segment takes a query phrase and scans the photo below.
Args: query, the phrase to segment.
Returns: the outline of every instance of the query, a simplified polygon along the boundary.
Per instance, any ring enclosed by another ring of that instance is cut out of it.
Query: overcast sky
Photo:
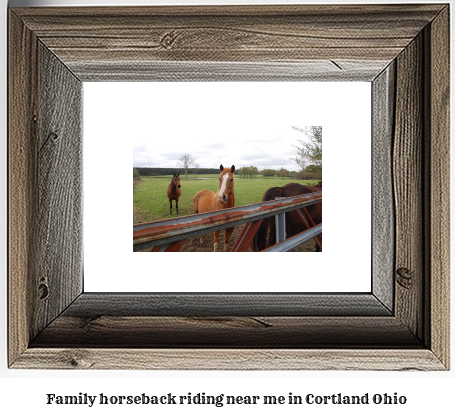
[[[250,82],[246,83],[219,83],[162,82],[158,83],[85,83],[84,97],[96,101],[90,105],[98,108],[100,122],[113,123],[114,132],[130,142],[133,153],[133,167],[177,167],[181,153],[190,153],[200,167],[217,168],[221,164],[228,166],[233,164],[238,168],[245,166],[254,166],[261,170],[265,168],[299,170],[298,165],[290,159],[297,156],[295,145],[299,145],[298,140],[308,140],[307,135],[292,127],[304,128],[313,125],[321,125],[337,118],[330,115],[350,104],[346,97],[355,96],[359,87],[365,92],[366,83],[305,83],[301,82],[271,83]]]

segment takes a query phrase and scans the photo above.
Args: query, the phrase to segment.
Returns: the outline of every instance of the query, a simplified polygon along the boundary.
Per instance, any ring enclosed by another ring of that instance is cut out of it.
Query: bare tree
[[[195,161],[193,165],[194,169],[195,179],[197,179],[197,169],[199,168],[199,164],[196,162]]]
[[[188,168],[189,168],[194,164],[194,160],[190,153],[182,153],[180,157],[178,162],[178,166],[185,169],[186,180],[188,180],[187,178],[188,172]]]

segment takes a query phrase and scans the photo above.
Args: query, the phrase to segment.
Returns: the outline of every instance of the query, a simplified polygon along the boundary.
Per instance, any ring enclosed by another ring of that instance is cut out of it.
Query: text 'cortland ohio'
[[[367,393],[359,395],[347,395],[339,393],[324,395],[309,393],[305,395],[299,395],[290,393],[286,396],[282,395],[236,395],[222,394],[190,393],[183,395],[175,395],[171,393],[160,395],[155,395],[143,393],[136,395],[107,395],[103,393],[92,395],[81,392],[77,395],[59,395],[51,393],[46,394],[46,405],[85,405],[89,407],[96,405],[159,405],[163,406],[172,405],[211,405],[217,407],[222,407],[226,405],[338,405],[403,405],[407,403],[407,398],[397,393],[381,393],[373,394]]]

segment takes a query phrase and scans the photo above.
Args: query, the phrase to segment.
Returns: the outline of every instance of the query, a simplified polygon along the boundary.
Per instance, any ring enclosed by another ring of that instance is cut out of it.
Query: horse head
[[[179,173],[174,173],[173,179],[172,180],[174,184],[177,188],[180,188],[181,187],[180,182]]]
[[[219,180],[219,191],[217,197],[219,202],[224,204],[227,203],[229,195],[233,194],[234,186],[234,178],[235,166],[233,165],[229,168],[224,168],[223,165],[220,165],[220,172],[221,172]]]

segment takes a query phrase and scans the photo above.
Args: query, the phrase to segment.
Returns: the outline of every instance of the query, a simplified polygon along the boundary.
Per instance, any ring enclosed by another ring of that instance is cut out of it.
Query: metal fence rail
[[[286,252],[291,250],[312,239],[313,239],[322,233],[322,224],[318,224],[313,227],[294,236],[284,240],[266,249],[261,252]]]
[[[322,202],[322,192],[315,192],[308,194],[233,208],[201,214],[192,215],[135,225],[133,227],[133,251],[139,251],[161,246],[230,227],[260,220],[265,218],[297,209],[307,207],[317,203]]]

